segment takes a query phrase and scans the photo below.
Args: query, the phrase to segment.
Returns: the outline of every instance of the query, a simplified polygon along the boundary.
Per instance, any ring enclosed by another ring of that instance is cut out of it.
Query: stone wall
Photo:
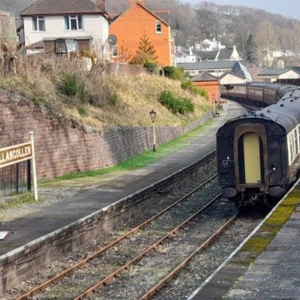
[[[61,116],[55,115],[44,107],[35,105],[31,102],[20,96],[0,90],[0,148],[29,141],[28,131],[35,131],[35,145],[37,161],[37,168],[38,178],[51,178],[69,173],[111,166],[146,150],[152,149],[152,127],[126,127],[111,129],[104,131],[97,131],[90,128],[86,128],[67,119]],[[177,137],[190,130],[197,127],[212,117],[212,113],[208,113],[204,118],[186,127],[161,127],[157,128],[157,144],[161,144]]]

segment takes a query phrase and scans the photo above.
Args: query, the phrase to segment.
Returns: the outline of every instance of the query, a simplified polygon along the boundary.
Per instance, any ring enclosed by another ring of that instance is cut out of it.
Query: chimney
[[[93,1],[101,10],[105,11],[105,0],[93,0]]]
[[[130,7],[138,3],[144,6],[146,6],[146,0],[129,0],[129,3]]]

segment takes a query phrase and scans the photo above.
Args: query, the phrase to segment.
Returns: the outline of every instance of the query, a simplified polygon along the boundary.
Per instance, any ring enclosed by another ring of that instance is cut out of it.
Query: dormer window
[[[33,27],[33,31],[45,31],[45,18],[42,16],[38,16],[36,17],[32,17]]]
[[[79,30],[83,29],[82,22],[82,16],[80,15],[66,15],[65,18],[65,29],[68,30]]]
[[[156,33],[162,33],[162,25],[160,21],[157,21],[155,25],[156,27]]]

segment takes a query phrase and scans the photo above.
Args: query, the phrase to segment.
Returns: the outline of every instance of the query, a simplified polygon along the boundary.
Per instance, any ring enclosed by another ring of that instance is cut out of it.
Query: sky
[[[222,5],[226,4],[241,5],[256,8],[262,9],[272,13],[276,13],[288,17],[294,18],[300,20],[300,0],[213,0],[217,4],[222,4]],[[180,0],[185,3],[197,4],[201,2],[201,0]],[[205,1],[211,1],[207,0]]]

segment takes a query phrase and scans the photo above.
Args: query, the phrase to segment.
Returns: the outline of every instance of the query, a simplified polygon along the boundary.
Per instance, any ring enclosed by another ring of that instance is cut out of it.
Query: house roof
[[[287,72],[291,70],[292,69],[283,68],[285,69],[267,69],[258,74],[258,76],[278,76]]]
[[[230,59],[232,55],[233,51],[233,49],[222,49],[221,48],[220,53],[218,57],[218,59],[224,59],[222,60]]]
[[[238,75],[252,82],[252,78],[246,67],[240,62],[238,61],[210,61],[208,62],[186,63],[178,63],[177,66],[182,68],[186,70],[201,70],[205,71],[214,70],[226,70],[233,73]]]
[[[209,60],[214,60],[216,57],[218,53],[218,51],[198,51],[197,54],[198,55],[201,57],[202,61]]]
[[[218,81],[219,79],[217,77],[210,74],[206,72],[203,72],[198,75],[194,76],[192,79],[193,82],[214,81]]]
[[[165,18],[165,12],[162,14],[163,13],[159,11],[157,15],[155,12],[151,11],[147,8],[141,4],[139,3],[134,4],[138,6],[145,10],[153,16],[159,20],[167,26],[169,26],[169,23],[164,19]],[[130,6],[128,9],[121,14],[117,16],[114,16],[114,18],[112,22],[115,22],[121,15],[125,15],[126,13],[130,11],[133,6]],[[163,17],[163,16],[164,14],[164,18]],[[160,15],[158,15],[159,13]]]
[[[188,63],[178,63],[177,66],[180,67],[185,68],[183,69],[190,70],[213,69],[232,69],[236,63],[239,63],[236,61],[209,61],[207,62]]]
[[[38,0],[21,12],[21,16],[44,15],[52,15],[73,14],[103,14],[106,12],[90,0]]]
[[[25,49],[40,49],[44,47],[43,41],[41,39],[40,41],[33,43],[25,47]]]
[[[170,12],[168,11],[152,11],[153,13],[161,19],[165,21],[166,23],[170,24]]]

